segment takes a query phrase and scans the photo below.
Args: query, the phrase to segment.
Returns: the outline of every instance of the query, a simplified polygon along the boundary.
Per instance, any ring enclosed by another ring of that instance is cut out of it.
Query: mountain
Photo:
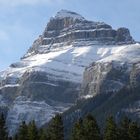
[[[19,62],[13,63],[4,71],[0,72],[0,107],[2,111],[6,112],[7,116],[7,124],[11,134],[14,133],[22,120],[28,122],[34,119],[39,127],[41,126],[52,118],[56,113],[60,113],[65,111],[75,104],[76,99],[86,99],[98,95],[103,91],[108,92],[120,90],[128,84],[130,77],[136,81],[137,81],[137,72],[139,75],[140,44],[136,43],[130,34],[129,30],[123,27],[116,30],[109,25],[103,22],[96,22],[87,20],[77,13],[65,10],[61,10],[55,15],[57,16],[51,18],[42,34],[33,43],[33,44]],[[133,80],[131,80],[132,84]]]

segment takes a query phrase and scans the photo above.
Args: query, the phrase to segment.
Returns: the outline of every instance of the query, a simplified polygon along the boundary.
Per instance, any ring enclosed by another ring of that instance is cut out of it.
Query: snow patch
[[[6,88],[9,87],[18,87],[20,85],[18,84],[13,84],[15,85],[10,84],[6,84],[6,85],[0,87],[0,89]]]
[[[92,95],[84,95],[86,96],[82,96],[82,98],[86,99],[91,98],[94,96]]]
[[[32,120],[35,120],[36,123],[39,127],[46,123],[57,113],[61,113],[68,109],[69,108],[69,104],[68,106],[56,105],[58,106],[52,106],[43,101],[33,101],[28,98],[23,96],[18,96],[20,97],[17,97],[10,109],[8,113],[7,120],[7,124],[9,129],[10,135],[14,133],[17,129],[19,125],[22,121],[26,120],[27,124],[28,123]]]

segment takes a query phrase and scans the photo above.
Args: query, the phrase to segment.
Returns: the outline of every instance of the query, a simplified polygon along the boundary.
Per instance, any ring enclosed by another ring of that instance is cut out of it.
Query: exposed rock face
[[[78,96],[77,91],[78,93],[78,89],[76,90],[79,84],[77,83],[78,84],[68,81],[59,80],[49,79],[47,74],[44,72],[34,72],[30,73],[26,72],[22,77],[20,80],[20,85],[23,85],[17,89],[19,89],[19,94],[23,96],[25,96],[33,100],[37,100],[40,101],[44,100],[49,102],[49,99],[56,101],[62,102],[65,103],[70,103],[74,101]]]
[[[50,22],[49,22],[45,31],[43,35],[43,45],[46,45],[52,42],[58,43],[61,42],[73,41],[77,39],[84,39],[97,40],[101,42],[106,41],[104,42],[110,41],[107,43],[111,44],[120,43],[132,43],[133,41],[132,37],[131,37],[128,29],[124,28],[119,28],[117,31],[113,29],[112,28],[111,26],[104,23],[88,21],[81,17],[82,18],[78,18],[68,17],[60,18],[56,16],[56,18],[52,18]]]
[[[120,28],[117,30],[111,29],[113,28],[109,25],[103,22],[97,22],[89,21],[84,18],[80,15],[76,13],[64,10],[59,11],[56,16],[51,18],[49,23],[48,23],[46,28],[43,34],[34,42],[32,47],[29,49],[29,53],[35,53],[39,51],[41,49],[37,47],[41,45],[50,45],[49,49],[50,47],[51,49],[51,45],[55,43],[59,43],[66,42],[66,44],[68,44],[75,41],[76,40],[82,39],[83,40],[98,41],[98,44],[109,44],[107,45],[116,44],[129,44],[134,43],[134,41],[130,34],[129,30],[126,28]]]
[[[126,28],[119,28],[117,31],[116,36],[116,40],[119,42],[128,42],[133,40],[131,36],[130,37],[130,33],[128,29]]]
[[[99,63],[94,63],[85,70],[84,75],[82,86],[83,91],[82,92],[83,96],[87,97],[96,96],[97,94],[104,93],[115,93],[125,87],[129,85],[130,85],[134,87],[138,85],[140,81],[140,63],[133,64],[131,63],[110,62],[108,62],[102,63],[98,62]]]
[[[139,86],[140,80],[140,63],[138,62],[139,63],[134,63],[130,74],[130,84],[132,87],[136,87]]]
[[[114,66],[113,62],[108,62],[106,63],[96,63],[91,66],[90,67],[86,69],[85,74],[84,72],[83,84],[82,88],[84,89],[83,93],[88,93],[90,95],[94,95],[94,96],[100,93],[115,92],[121,89],[128,81],[128,75],[127,71],[128,69],[127,64],[120,65],[116,66]]]
[[[51,18],[45,30],[33,44],[26,54],[21,58],[20,62],[14,63],[6,70],[0,73],[0,100],[2,104],[0,106],[8,108],[7,119],[8,124],[11,134],[15,131],[21,121],[24,120],[28,122],[33,119],[37,122],[38,126],[46,122],[43,120],[49,121],[56,112],[63,112],[67,109],[78,99],[83,78],[83,74],[86,67],[93,63],[92,68],[87,68],[84,77],[83,88],[89,91],[89,95],[96,95],[101,90],[111,91],[110,84],[118,90],[129,81],[128,80],[130,72],[132,80],[136,72],[129,71],[129,60],[133,64],[140,60],[139,49],[140,51],[140,45],[135,43],[130,34],[128,29],[122,28],[115,30],[109,25],[101,22],[88,21],[80,15],[76,13],[64,10],[60,10],[55,17]],[[114,69],[118,74],[118,71],[122,70],[121,75],[117,77],[114,73]],[[112,61],[117,61],[118,69]],[[109,76],[111,74],[115,76],[114,78]],[[137,75],[135,79],[136,81],[139,79]],[[39,116],[34,114],[39,113]],[[14,118],[12,115],[16,114]],[[104,83],[106,79],[107,83]],[[114,85],[112,82],[114,79]],[[91,72],[87,72],[91,70]]]

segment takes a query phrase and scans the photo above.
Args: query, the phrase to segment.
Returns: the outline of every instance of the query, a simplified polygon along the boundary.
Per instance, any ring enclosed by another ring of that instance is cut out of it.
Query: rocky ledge
[[[72,42],[76,40],[92,41],[96,41],[97,44],[105,44],[109,45],[118,44],[131,44],[135,42],[131,35],[130,34],[129,29],[122,27],[116,30],[114,29],[109,25],[103,22],[97,22],[86,20],[85,18],[78,14],[77,13],[65,10],[62,10],[58,12],[55,17],[52,17],[47,25],[45,30],[42,35],[41,34],[37,40],[36,39],[32,46],[29,50],[29,53],[33,54],[31,53],[35,52],[38,53],[39,46],[44,45],[49,45],[48,49],[50,49],[52,45],[52,44],[66,42],[66,44],[70,44]]]

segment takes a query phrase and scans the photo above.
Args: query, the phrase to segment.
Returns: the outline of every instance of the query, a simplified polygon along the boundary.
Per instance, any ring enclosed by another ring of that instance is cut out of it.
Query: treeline
[[[32,121],[28,124],[24,123],[26,122],[24,121],[20,124],[19,129],[18,129],[16,134],[13,136],[12,137],[8,135],[8,130],[7,130],[5,118],[3,114],[0,117],[0,140],[64,140],[64,133],[63,122],[61,116],[60,114],[59,116],[59,114],[54,117],[49,124],[47,128],[48,129],[38,128],[37,127],[35,123],[35,121]]]
[[[74,125],[69,139],[72,140],[140,140],[140,125],[136,122],[132,121],[126,117],[119,122],[121,123],[116,123],[113,117],[111,116],[107,118],[105,128],[101,131],[97,123],[95,118],[91,115],[89,114],[83,119],[79,119]],[[54,117],[48,125],[46,130],[42,128],[38,129],[35,123],[35,121],[33,121],[28,124],[27,124],[23,121],[20,126],[18,130],[16,135],[12,137],[8,137],[8,133],[6,128],[4,115],[2,114],[0,118],[0,140],[64,140],[64,130],[62,118],[59,114]]]

